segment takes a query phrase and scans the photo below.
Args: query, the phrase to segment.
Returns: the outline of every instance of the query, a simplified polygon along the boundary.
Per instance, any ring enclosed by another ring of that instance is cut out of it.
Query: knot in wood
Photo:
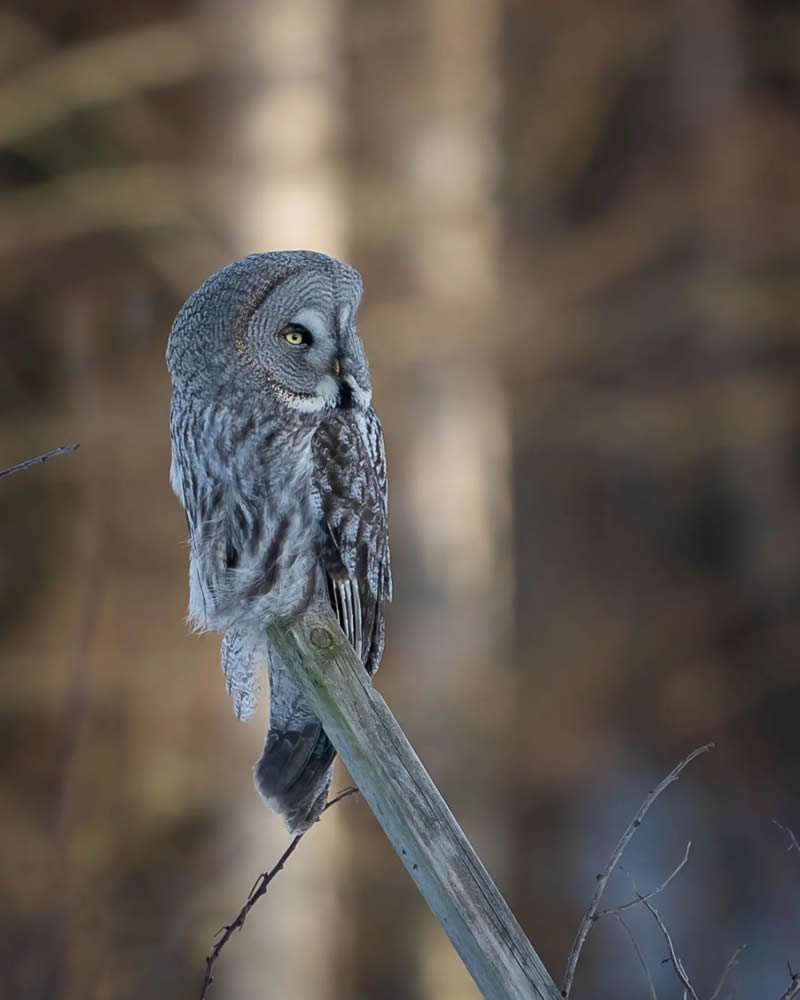
[[[316,627],[311,630],[310,635],[311,643],[319,649],[325,649],[330,647],[333,642],[333,638],[329,632],[324,629]]]

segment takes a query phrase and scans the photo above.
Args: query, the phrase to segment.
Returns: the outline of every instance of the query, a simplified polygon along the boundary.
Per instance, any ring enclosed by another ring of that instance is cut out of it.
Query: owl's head
[[[167,351],[167,360],[175,385],[190,385],[195,390],[213,383],[218,390],[268,392],[280,405],[305,414],[323,413],[337,407],[368,406],[372,395],[367,362],[354,323],[363,285],[358,272],[335,259],[309,250],[255,254],[234,263],[211,276],[185,303],[174,323]]]

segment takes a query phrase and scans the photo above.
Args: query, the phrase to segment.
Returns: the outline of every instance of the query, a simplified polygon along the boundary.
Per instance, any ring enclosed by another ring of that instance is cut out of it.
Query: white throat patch
[[[318,393],[313,394],[299,393],[291,390],[277,383],[271,376],[267,376],[267,381],[270,389],[277,398],[290,408],[303,413],[316,413],[328,408],[335,408],[338,396],[338,389],[332,376],[325,375],[318,384]]]

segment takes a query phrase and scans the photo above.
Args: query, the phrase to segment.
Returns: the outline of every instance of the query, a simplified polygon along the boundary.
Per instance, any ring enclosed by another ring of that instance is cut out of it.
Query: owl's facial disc
[[[335,331],[331,329],[330,319],[323,310],[309,306],[301,309],[294,315],[290,324],[280,332],[290,349],[286,355],[287,361],[292,367],[291,374],[297,373],[297,381],[292,379],[293,384],[281,384],[277,394],[287,405],[301,412],[312,413],[335,408],[339,398],[339,387],[335,370],[338,363],[336,356],[337,347]],[[292,336],[292,331],[298,331],[301,338],[299,344],[297,336]]]
[[[315,305],[284,312],[273,311],[273,302],[268,298],[262,308],[256,311],[249,324],[246,351],[266,382],[271,394],[285,406],[298,412],[312,414],[335,408],[338,398],[338,383],[332,372],[332,363],[336,353],[335,334],[324,309]]]
[[[269,373],[269,383],[274,395],[289,407],[303,413],[316,413],[337,408],[346,409],[355,406],[366,409],[371,399],[371,393],[362,388],[354,373],[358,368],[359,361],[352,351],[353,328],[348,324],[342,335],[337,331],[334,319],[321,309],[308,306],[297,311],[290,322],[280,329],[279,336],[283,350],[279,352],[277,370]]]
[[[249,318],[242,338],[239,342],[240,357],[264,379],[272,396],[288,408],[304,414],[320,414],[348,406],[368,407],[371,398],[369,378],[362,347],[351,322],[358,300],[342,303],[327,278],[301,272],[289,276],[274,288]]]

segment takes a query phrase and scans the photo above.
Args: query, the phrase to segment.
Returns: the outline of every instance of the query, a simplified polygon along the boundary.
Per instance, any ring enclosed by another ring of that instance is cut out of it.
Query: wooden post
[[[403,863],[484,996],[490,1000],[562,1000],[559,991],[482,864],[381,696],[374,690],[364,668],[329,610],[314,608],[296,622],[272,625],[268,636],[280,652],[294,680],[322,722],[326,732]]]

